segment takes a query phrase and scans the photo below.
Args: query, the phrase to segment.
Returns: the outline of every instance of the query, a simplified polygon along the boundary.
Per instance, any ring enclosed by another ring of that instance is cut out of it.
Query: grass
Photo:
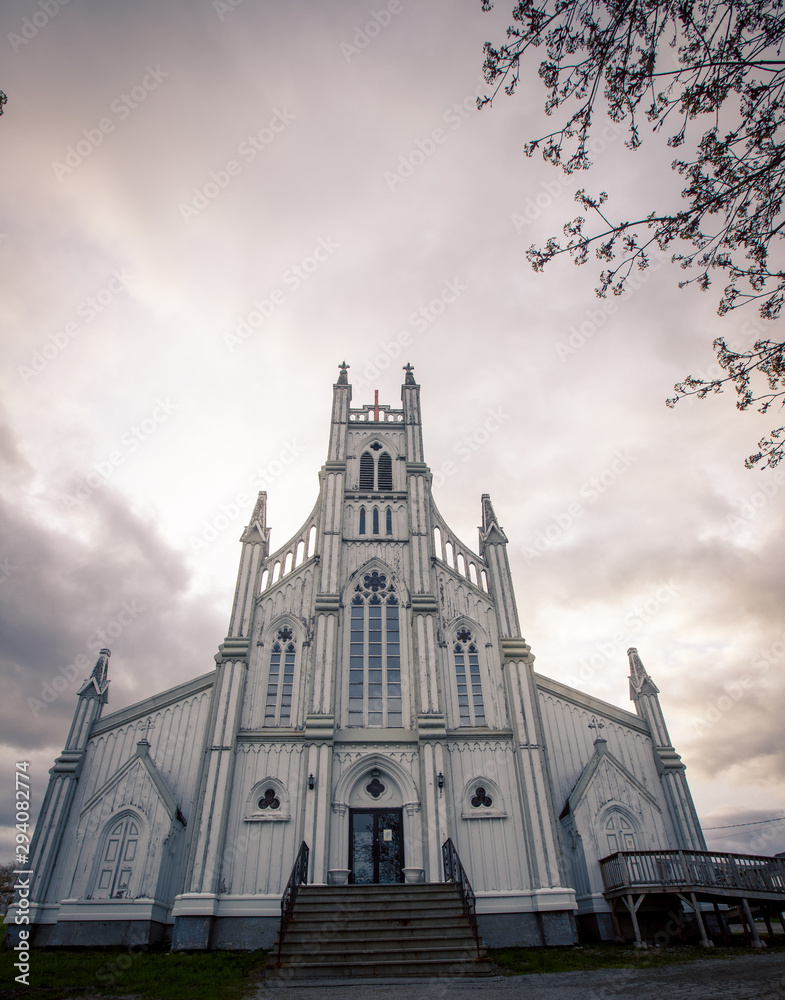
[[[489,950],[489,955],[502,975],[515,975],[577,971],[588,971],[606,968],[630,968],[643,969],[708,959],[730,959],[743,955],[753,954],[752,949],[734,947],[728,948],[718,947],[708,950],[698,946],[676,946],[665,948],[638,949],[614,944],[597,944],[570,948],[510,948]]]
[[[144,952],[125,949],[30,949],[30,988],[15,983],[14,953],[3,947],[0,951],[0,997],[51,1000],[55,990],[58,997],[127,996],[132,995],[153,1000],[240,1000],[261,980],[267,953],[263,951],[247,952],[224,952],[172,953],[164,949],[152,948]]]
[[[0,946],[0,1000],[88,1000],[92,997],[136,997],[155,1000],[242,1000],[261,982],[267,952],[219,952],[171,953],[163,947],[153,947],[143,952],[120,948],[67,950],[63,949],[30,949],[30,988],[16,984],[15,952]],[[598,944],[571,948],[512,948],[490,950],[490,956],[501,974],[508,975],[592,970],[606,968],[649,968],[704,959],[726,959],[754,953],[746,947],[718,948],[708,951],[694,945],[643,950],[612,944]],[[780,953],[782,945],[767,950]]]

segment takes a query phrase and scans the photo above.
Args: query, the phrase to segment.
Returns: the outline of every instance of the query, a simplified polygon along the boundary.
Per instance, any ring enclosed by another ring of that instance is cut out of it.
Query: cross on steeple
[[[405,381],[406,384],[415,384],[413,373],[414,370],[412,364],[408,363],[402,368],[406,372]]]
[[[596,718],[592,715],[592,722],[588,724],[588,728],[596,730],[599,737],[599,730],[605,727],[603,723],[597,722]]]
[[[155,724],[150,716],[145,723],[140,723],[137,727],[138,730],[143,730],[142,740],[149,743],[148,739],[149,730],[155,728]]]

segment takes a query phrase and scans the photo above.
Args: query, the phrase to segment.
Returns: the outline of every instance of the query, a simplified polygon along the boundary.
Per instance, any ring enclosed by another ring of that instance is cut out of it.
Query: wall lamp
[[[315,778],[313,774],[309,774],[308,779],[308,786],[309,790],[313,790],[315,786]]]
[[[439,772],[437,776],[437,784],[439,789],[442,790],[444,787],[445,780],[442,772]]]

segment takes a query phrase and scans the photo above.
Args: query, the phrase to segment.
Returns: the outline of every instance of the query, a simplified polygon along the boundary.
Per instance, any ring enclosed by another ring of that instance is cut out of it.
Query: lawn
[[[158,1000],[239,1000],[260,981],[267,955],[266,951],[246,952],[225,952],[171,953],[165,949],[151,948],[145,951],[124,949],[30,949],[30,989],[15,983],[14,952],[0,947],[0,997],[20,997],[43,1000],[57,992],[57,997],[124,996],[131,995]]]

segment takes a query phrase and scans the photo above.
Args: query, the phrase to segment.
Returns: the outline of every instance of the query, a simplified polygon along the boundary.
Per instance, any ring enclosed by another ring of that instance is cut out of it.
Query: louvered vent
[[[383,492],[392,492],[392,463],[390,455],[384,451],[379,457],[378,472],[379,490]]]
[[[372,455],[368,452],[362,453],[360,464],[360,478],[359,483],[360,489],[374,490],[374,465]]]

